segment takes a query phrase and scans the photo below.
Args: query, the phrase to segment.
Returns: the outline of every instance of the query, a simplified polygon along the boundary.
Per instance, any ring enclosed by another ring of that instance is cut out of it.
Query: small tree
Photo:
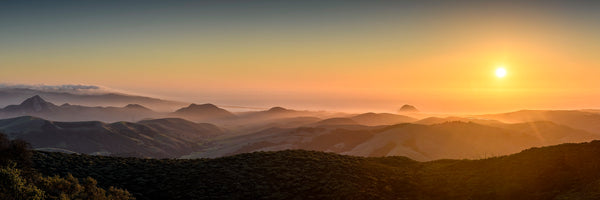
[[[0,166],[4,166],[8,165],[8,161],[10,160],[9,155],[8,149],[10,145],[10,141],[5,134],[1,133],[0,134]]]
[[[10,163],[13,162],[17,164],[16,168],[23,169],[28,169],[31,167],[32,163],[31,159],[32,155],[31,146],[28,142],[18,139],[10,141],[7,136],[1,133],[0,134],[0,166],[6,166]]]

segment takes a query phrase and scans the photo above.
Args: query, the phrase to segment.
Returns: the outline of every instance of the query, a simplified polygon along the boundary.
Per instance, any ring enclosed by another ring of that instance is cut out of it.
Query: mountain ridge
[[[125,122],[106,123],[98,121],[64,122],[51,121],[31,116],[26,116],[0,120],[0,132],[5,132],[10,138],[26,140],[35,148],[53,148],[88,154],[111,155],[126,154],[157,158],[178,157],[199,150],[199,143],[204,142],[211,138],[223,134],[221,129],[211,124],[199,124],[179,119],[179,124],[160,123],[160,119],[148,121],[143,121],[139,123]]]
[[[61,104],[68,103],[89,106],[124,106],[128,104],[138,104],[145,105],[154,110],[163,111],[171,111],[187,105],[187,103],[150,97],[128,94],[109,91],[93,92],[79,92],[67,90],[60,90],[50,91],[32,88],[6,87],[0,87],[0,105],[10,105],[32,96],[37,95],[47,98],[47,100]]]
[[[66,103],[59,106],[44,100],[40,95],[36,95],[27,99],[17,105],[10,105],[0,109],[0,118],[9,118],[30,115],[57,121],[91,121],[95,120],[109,122],[126,121],[136,121],[136,118],[142,119],[143,118],[156,117],[160,116],[160,114],[150,109],[138,104],[129,104],[123,107],[99,107],[101,106],[92,107],[77,105],[73,105]]]

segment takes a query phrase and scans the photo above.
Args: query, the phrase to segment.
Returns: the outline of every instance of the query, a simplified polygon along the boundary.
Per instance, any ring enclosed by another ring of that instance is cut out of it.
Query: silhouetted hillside
[[[564,144],[555,146],[529,149],[517,154],[480,160],[440,160],[429,162],[418,162],[402,157],[365,158],[310,151],[296,150],[273,152],[259,152],[214,159],[182,160],[160,160],[79,155],[71,155],[60,153],[38,152],[34,154],[34,166],[47,175],[72,173],[76,177],[90,176],[98,180],[100,184],[113,185],[125,188],[133,193],[139,199],[339,199],[526,199],[530,200],[543,199],[597,199],[599,195],[600,172],[600,140],[588,143],[574,144]]]
[[[138,155],[144,157],[178,157],[199,150],[199,143],[222,133],[218,127],[210,124],[199,124],[179,119],[162,119],[143,121],[139,123],[119,122],[110,124],[97,121],[77,122],[62,122],[50,121],[39,118],[26,116],[15,118],[0,120],[0,131],[5,132],[9,137],[22,139],[32,144],[34,148],[41,148],[71,151],[80,153],[108,155]]]
[[[59,107],[42,99],[39,95],[36,95],[32,97],[27,99],[20,104],[18,105],[10,105],[1,110],[2,112],[18,114],[39,113],[53,113],[58,111]]]
[[[408,113],[419,112],[419,110],[415,107],[411,105],[405,104],[407,105],[403,105],[399,110],[399,112],[404,113]]]
[[[223,134],[223,130],[215,125],[207,123],[196,123],[182,119],[178,118],[165,118],[161,119],[145,120],[137,122],[152,128],[160,132],[165,133],[175,134],[180,137],[196,142],[213,137],[219,135]]]
[[[66,88],[51,90],[45,90],[38,88],[26,87],[0,87],[0,106],[4,106],[14,104],[32,96],[38,95],[43,97],[49,101],[59,104],[67,103],[87,106],[120,107],[129,104],[138,104],[147,106],[151,108],[162,112],[171,111],[186,105],[187,103],[134,95],[104,91],[96,91],[100,89],[95,86],[82,86],[86,88],[82,91],[80,89]],[[85,90],[90,90],[87,93]]]
[[[322,120],[322,118],[341,116],[347,116],[347,114],[343,114],[320,111],[301,111],[283,108],[284,107],[274,107],[267,110],[262,111],[242,112],[237,114],[238,117],[233,120],[228,120],[226,124],[235,135],[242,135],[252,133],[273,127],[286,128],[293,128],[310,125]]]
[[[359,125],[359,123],[358,123],[352,119],[348,118],[343,118],[339,117],[341,118],[331,118],[320,121],[310,125],[311,126],[330,126],[347,125]]]
[[[571,127],[588,131],[593,133],[600,134],[600,113],[592,111],[564,110],[521,110],[521,111],[506,113],[497,114],[481,115],[482,117],[492,119],[513,123],[537,121],[551,121],[559,124],[566,125]]]
[[[365,114],[360,114],[352,117],[350,118],[360,124],[369,126],[388,125],[392,125],[402,123],[408,123],[412,122],[417,121],[417,119],[410,117],[401,115],[397,115],[388,113],[363,113]]]
[[[445,118],[437,117],[429,117],[414,122],[412,123],[419,124],[423,124],[428,125],[439,124],[443,123],[460,121],[461,122],[471,122],[485,125],[496,126],[500,126],[504,124],[502,122],[495,120],[481,118],[467,117],[443,117]]]
[[[7,118],[25,116],[34,116],[57,121],[102,121],[106,122],[127,121],[135,121],[146,118],[153,117],[157,117],[161,115],[143,106],[136,104],[129,104],[123,107],[91,107],[76,105],[72,105],[67,103],[60,106],[54,104],[46,101],[37,95],[27,99],[18,105],[10,105],[0,110],[0,118]]]
[[[485,125],[469,122],[449,122],[431,125],[411,124],[401,124],[389,126],[379,126],[373,127],[356,125],[346,118],[334,118],[317,124],[318,126],[291,128],[271,128],[240,136],[213,141],[202,146],[201,150],[190,155],[185,158],[195,158],[204,157],[211,158],[258,151],[273,151],[291,149],[300,149],[332,152],[349,155],[366,156],[406,156],[413,159],[423,161],[448,158],[458,159],[465,158],[479,158],[494,155],[505,155],[518,152],[527,148],[571,142],[584,142],[599,138],[594,134],[549,122],[537,122],[517,124],[500,124],[496,126]]]
[[[289,109],[281,107],[273,107],[265,111],[243,112],[238,115],[243,121],[252,123],[257,122],[263,121],[263,122],[272,120],[277,119],[287,118],[300,117],[305,117],[309,116],[314,117],[322,117],[332,115],[332,113],[313,111],[301,111]]]
[[[270,127],[290,128],[294,128],[303,126],[307,126],[311,124],[313,124],[319,121],[321,121],[321,119],[316,117],[293,117],[289,118],[282,118],[275,120],[270,121],[271,123],[265,125],[261,128]]]
[[[210,121],[228,119],[232,119],[236,117],[234,114],[224,109],[218,107],[212,104],[203,104],[199,105],[195,104],[192,104],[187,107],[179,109],[170,115],[180,117],[195,121]]]

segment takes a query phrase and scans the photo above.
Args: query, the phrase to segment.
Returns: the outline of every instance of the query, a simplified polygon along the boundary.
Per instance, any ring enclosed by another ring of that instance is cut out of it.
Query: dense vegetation
[[[140,199],[600,199],[600,141],[577,144],[565,144],[549,147],[529,149],[514,155],[477,160],[440,160],[429,162],[419,162],[403,157],[365,158],[313,151],[293,150],[274,152],[258,152],[214,159],[192,159],[188,160],[124,158],[31,151],[27,143],[20,140],[10,140],[0,133],[0,199],[133,199],[132,195]],[[128,189],[131,193],[117,188]]]
[[[600,199],[600,140],[588,143],[559,145],[550,147],[529,149],[514,155],[477,160],[441,160],[429,162],[418,162],[402,157],[364,158],[312,151],[294,150],[275,152],[259,152],[215,159],[200,159],[190,160],[122,158],[42,152],[35,152],[34,157],[34,167],[48,175],[66,175],[71,173],[76,177],[91,177],[97,179],[102,187],[112,185],[128,189],[139,199]]]
[[[31,168],[31,160],[32,152],[29,148],[29,144],[21,140],[9,140],[4,134],[0,134],[0,199],[5,200],[33,200],[56,199],[64,200],[77,199],[110,200],[123,200],[134,199],[131,194],[124,190],[110,187],[106,190],[97,186],[96,180],[90,177],[80,180],[74,177],[70,174],[66,174],[64,178],[57,176],[47,177],[43,176]]]
[[[402,167],[417,163],[405,158],[368,159],[327,153],[304,151],[282,151],[247,154],[215,159],[177,160],[167,159],[161,160],[130,158],[121,158],[41,152],[35,153],[36,167],[48,174],[63,174],[72,173],[76,176],[91,176],[106,184],[126,188],[139,199],[220,199],[224,198],[271,199],[328,199],[332,198],[351,199],[387,199],[401,197],[409,197],[410,191],[416,190]]]

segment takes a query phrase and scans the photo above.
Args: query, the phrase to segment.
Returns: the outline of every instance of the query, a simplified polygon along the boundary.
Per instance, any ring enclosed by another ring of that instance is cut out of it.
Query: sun
[[[503,67],[498,67],[495,72],[495,73],[498,78],[502,78],[506,76],[507,72],[505,68]]]

